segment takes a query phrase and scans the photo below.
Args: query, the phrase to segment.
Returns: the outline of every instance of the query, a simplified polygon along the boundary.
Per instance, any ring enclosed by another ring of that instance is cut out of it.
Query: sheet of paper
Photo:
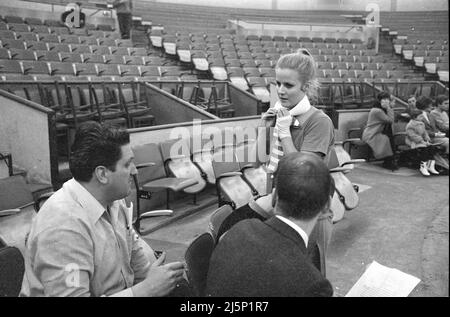
[[[346,295],[346,297],[407,297],[420,281],[420,279],[396,269],[390,268],[373,261],[357,282],[355,284]]]

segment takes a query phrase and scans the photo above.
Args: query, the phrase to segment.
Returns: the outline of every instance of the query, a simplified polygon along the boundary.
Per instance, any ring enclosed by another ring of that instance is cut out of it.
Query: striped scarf
[[[282,145],[281,140],[279,137],[277,126],[276,128],[275,126],[273,134],[273,140],[274,140],[268,164],[267,163],[266,169],[267,173],[272,174],[277,170],[279,161],[284,154]],[[299,121],[295,119],[295,115],[296,116],[303,114],[310,110],[311,106],[306,95],[295,107],[289,110],[290,114],[293,118],[291,125],[299,126]],[[282,107],[280,102],[277,102],[274,106],[275,109],[279,109]]]

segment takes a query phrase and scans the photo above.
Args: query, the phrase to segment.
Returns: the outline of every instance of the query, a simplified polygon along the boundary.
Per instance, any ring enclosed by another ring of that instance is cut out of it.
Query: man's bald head
[[[286,216],[301,220],[310,220],[319,214],[328,204],[334,188],[328,168],[321,158],[317,154],[296,152],[285,155],[279,162],[276,178],[277,200],[277,210]]]

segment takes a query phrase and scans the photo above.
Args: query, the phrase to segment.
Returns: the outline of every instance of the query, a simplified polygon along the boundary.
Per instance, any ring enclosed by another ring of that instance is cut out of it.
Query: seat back
[[[0,297],[16,297],[19,295],[22,283],[25,268],[24,263],[24,259],[19,249],[15,247],[9,246],[4,247],[0,248]]]
[[[33,204],[34,202],[33,196],[31,192],[27,186],[24,179],[21,175],[15,175],[7,178],[0,179],[0,210],[12,209],[19,208],[19,209]]]
[[[196,179],[198,183],[185,189],[184,192],[189,193],[197,193],[204,189],[207,184],[200,171],[190,159],[190,153],[189,146],[186,140],[180,139],[176,140],[170,140],[160,143],[160,146],[163,159],[169,171],[177,178],[183,178]]]
[[[224,221],[233,211],[233,210],[230,205],[223,205],[214,211],[212,215],[210,216],[209,227],[211,233],[213,237],[216,244],[218,243],[217,238],[219,230],[221,226]]]
[[[135,156],[134,160],[136,165],[152,162],[155,165],[139,169],[138,178],[139,184],[141,184],[152,180],[161,178],[166,177],[166,173],[164,167],[164,162],[158,144],[150,143],[140,145],[133,147],[134,156]]]
[[[185,255],[185,259],[188,269],[187,276],[196,296],[204,296],[205,292],[207,276],[211,256],[215,245],[213,236],[207,232],[202,234],[193,241],[189,246],[186,251]]]

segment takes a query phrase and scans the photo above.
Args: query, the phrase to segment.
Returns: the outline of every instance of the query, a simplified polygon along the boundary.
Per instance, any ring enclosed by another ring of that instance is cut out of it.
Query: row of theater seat
[[[48,51],[44,50],[35,50],[13,49],[0,48],[0,60],[35,61],[58,62],[89,63],[120,64],[145,66],[148,65],[162,66],[169,62],[163,58],[156,56],[137,55],[107,54],[100,54],[101,52],[96,51],[96,53],[85,53],[81,54],[76,52],[59,52],[55,50]],[[134,49],[131,53],[135,53]],[[128,49],[127,52],[131,52]]]
[[[164,77],[173,76],[181,76],[184,72],[182,68],[178,66],[142,66],[132,65],[110,64],[81,63],[61,62],[27,61],[5,60],[0,60],[0,73],[9,74],[38,75],[36,74],[52,76],[54,75],[91,76],[160,76]]]
[[[118,35],[108,37],[89,35],[91,36],[68,35],[63,35],[43,33],[24,32],[2,31],[0,29],[0,40],[15,40],[25,42],[29,41],[38,42],[56,43],[73,44],[98,45],[107,46],[112,46],[133,47],[131,40],[126,40],[120,39]]]
[[[43,42],[25,41],[9,39],[0,39],[0,46],[9,49],[21,49],[44,50],[71,53],[71,52],[80,54],[93,53],[103,55],[116,54],[132,56],[147,56],[148,54],[147,49],[140,47],[132,47],[110,46],[94,45],[72,44],[59,43]]]

